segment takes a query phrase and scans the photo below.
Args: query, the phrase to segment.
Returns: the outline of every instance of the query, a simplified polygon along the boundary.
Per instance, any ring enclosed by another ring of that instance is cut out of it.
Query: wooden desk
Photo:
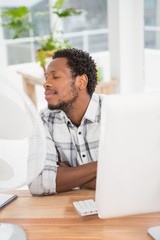
[[[20,71],[16,72],[18,73],[22,76],[23,84],[24,91],[30,98],[34,104],[36,107],[37,105],[36,90],[36,85],[43,85],[44,83],[44,78],[36,77],[26,73],[24,73]]]
[[[97,215],[95,215],[84,217],[80,217],[75,211],[71,202],[85,199],[94,198],[94,191],[88,190],[79,190],[60,194],[54,196],[42,197],[33,197],[26,191],[18,191],[19,198],[14,202],[0,212],[0,222],[15,223],[21,226],[25,231],[29,240],[38,240],[59,239],[78,240],[82,239],[85,240],[89,239],[92,240],[102,240],[100,239],[109,240],[151,240],[151,237],[147,233],[147,229],[150,227],[160,225],[160,213],[148,214],[121,218],[107,219],[99,219]]]

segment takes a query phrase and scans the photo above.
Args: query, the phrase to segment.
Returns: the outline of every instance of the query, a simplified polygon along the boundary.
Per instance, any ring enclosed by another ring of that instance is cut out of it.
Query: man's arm
[[[86,183],[81,186],[82,187],[88,189],[96,190],[94,189],[96,189],[96,178],[93,179]]]
[[[96,175],[97,171],[97,162],[92,162],[80,166],[74,167],[70,167],[68,166],[64,163],[60,163],[60,164],[57,170],[56,185],[56,190],[57,192],[61,192],[68,191],[76,187],[80,187],[82,186],[88,188],[94,188]]]

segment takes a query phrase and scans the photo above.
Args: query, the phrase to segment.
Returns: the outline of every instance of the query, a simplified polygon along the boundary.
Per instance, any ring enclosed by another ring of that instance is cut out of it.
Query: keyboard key
[[[86,216],[90,215],[97,214],[97,209],[95,201],[93,199],[90,199],[81,201],[73,202],[73,205],[80,216]]]

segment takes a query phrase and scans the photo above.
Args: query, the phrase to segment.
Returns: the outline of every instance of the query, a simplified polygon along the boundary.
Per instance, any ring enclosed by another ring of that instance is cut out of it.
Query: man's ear
[[[78,76],[78,86],[80,90],[85,89],[83,88],[87,88],[88,80],[88,78],[86,74],[82,74],[84,75]]]

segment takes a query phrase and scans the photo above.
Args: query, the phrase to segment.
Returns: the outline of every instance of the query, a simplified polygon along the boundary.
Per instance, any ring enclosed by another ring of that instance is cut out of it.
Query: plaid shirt
[[[56,184],[57,162],[61,161],[66,163],[70,166],[77,166],[94,161],[97,161],[98,155],[100,124],[101,102],[104,95],[93,94],[90,102],[84,116],[83,117],[80,126],[76,127],[70,120],[63,111],[59,110],[51,110],[47,109],[41,112],[41,116],[44,123],[47,139],[47,151],[45,165],[44,169],[40,175],[31,183],[29,187],[32,194],[47,195],[56,193]]]

